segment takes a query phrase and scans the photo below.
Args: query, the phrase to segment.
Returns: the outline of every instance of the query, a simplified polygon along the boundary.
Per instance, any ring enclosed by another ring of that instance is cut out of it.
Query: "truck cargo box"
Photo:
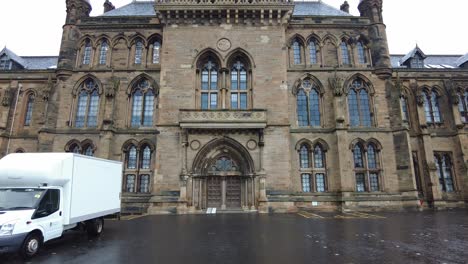
[[[19,153],[8,155],[0,160],[0,187],[25,187],[54,186],[63,188],[63,224],[67,225],[115,213],[120,212],[120,198],[122,175],[122,162],[107,160],[70,153]]]

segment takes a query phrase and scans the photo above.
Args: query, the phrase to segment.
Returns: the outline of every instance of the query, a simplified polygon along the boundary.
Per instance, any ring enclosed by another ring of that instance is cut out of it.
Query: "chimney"
[[[104,4],[104,13],[108,12],[115,9],[115,6],[108,0],[106,0]]]
[[[340,6],[340,10],[345,12],[348,13],[349,13],[349,7],[350,7],[347,1],[343,1],[345,2]]]

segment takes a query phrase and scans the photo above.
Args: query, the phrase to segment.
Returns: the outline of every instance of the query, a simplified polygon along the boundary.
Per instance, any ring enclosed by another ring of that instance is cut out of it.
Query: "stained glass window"
[[[25,117],[24,126],[30,126],[33,112],[33,106],[35,98],[34,93],[33,95],[32,93],[28,95]]]

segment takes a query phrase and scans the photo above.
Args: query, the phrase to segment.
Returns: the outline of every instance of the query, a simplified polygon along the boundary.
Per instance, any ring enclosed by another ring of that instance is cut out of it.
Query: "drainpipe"
[[[12,134],[15,121],[16,112],[17,110],[17,106],[19,98],[20,90],[21,92],[22,85],[23,84],[19,83],[16,97],[14,110],[12,118],[12,123],[10,128],[8,142],[6,151],[6,155],[10,154],[9,153],[9,151],[11,139]]]

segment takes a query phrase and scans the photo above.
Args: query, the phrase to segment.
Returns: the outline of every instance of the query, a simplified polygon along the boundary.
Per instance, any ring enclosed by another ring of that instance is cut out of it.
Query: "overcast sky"
[[[391,54],[404,54],[410,51],[417,44],[427,54],[463,54],[468,53],[468,35],[466,31],[466,15],[468,8],[468,1],[464,0],[384,0],[384,21],[387,27],[390,50]],[[57,55],[59,51],[62,29],[65,19],[65,0],[16,0],[12,1],[0,0],[0,49],[6,46],[20,56],[35,55]],[[104,0],[91,0],[93,7],[92,16],[102,14]],[[352,14],[359,15],[357,8],[359,0],[348,0]],[[322,1],[338,8],[345,0],[324,0]],[[134,0],[111,0],[116,7],[120,7],[129,3]]]

